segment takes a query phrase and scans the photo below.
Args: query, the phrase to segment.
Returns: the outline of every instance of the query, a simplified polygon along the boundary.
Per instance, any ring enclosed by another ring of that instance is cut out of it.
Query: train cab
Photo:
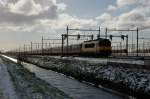
[[[93,55],[96,56],[94,55],[99,56],[107,56],[111,55],[112,50],[111,52],[112,48],[111,50],[111,43],[109,39],[104,39],[100,38],[95,40],[86,41],[82,43],[81,52],[85,55],[91,55],[89,56]]]

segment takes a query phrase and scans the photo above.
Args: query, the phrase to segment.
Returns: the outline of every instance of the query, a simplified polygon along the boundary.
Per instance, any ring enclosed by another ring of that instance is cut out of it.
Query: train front
[[[99,38],[101,39],[92,40],[83,42],[82,45],[81,51],[83,55],[90,56],[95,56],[102,57],[102,56],[106,57],[111,55],[112,51],[111,43],[109,39],[105,39]]]

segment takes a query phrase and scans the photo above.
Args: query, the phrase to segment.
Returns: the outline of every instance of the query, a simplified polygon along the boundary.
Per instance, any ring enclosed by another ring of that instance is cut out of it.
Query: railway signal
[[[126,37],[126,52],[128,57],[128,35],[119,35],[121,36],[113,35],[109,35],[109,39],[110,37],[111,41],[113,37],[118,37],[122,39],[123,41]]]
[[[113,36],[111,35],[110,35],[110,36],[111,41]]]
[[[121,36],[121,37],[123,41],[125,36],[123,35],[121,35]]]
[[[67,37],[67,35],[66,34],[62,34],[63,38],[64,41]]]
[[[94,36],[92,34],[91,36],[91,40],[93,40]]]
[[[138,42],[139,38],[139,29],[138,28],[136,29],[107,29],[106,27],[106,33],[107,35],[107,31],[133,31],[137,32],[137,50],[136,48],[137,52],[137,57],[138,55],[138,46],[139,40]],[[123,35],[122,38],[123,39],[124,39]],[[127,36],[127,38],[128,38],[128,37]]]
[[[97,38],[97,39],[101,37],[100,36],[98,33]]]
[[[81,39],[80,38],[80,34],[77,35],[77,40]]]

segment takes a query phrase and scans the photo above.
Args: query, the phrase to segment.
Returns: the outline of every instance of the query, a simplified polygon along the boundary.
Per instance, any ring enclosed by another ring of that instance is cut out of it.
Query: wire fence
[[[137,52],[137,45],[135,44],[128,44],[128,48],[127,49],[127,45],[123,45],[120,43],[119,43],[114,46],[112,46],[112,56],[138,56],[136,55],[141,56],[150,56],[150,42],[142,42],[144,43],[140,43],[138,46],[139,46],[138,49],[138,54]]]

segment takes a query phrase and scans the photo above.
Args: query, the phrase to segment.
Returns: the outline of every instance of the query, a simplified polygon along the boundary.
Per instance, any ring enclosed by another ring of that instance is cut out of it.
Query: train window
[[[95,44],[93,43],[89,44],[85,44],[85,48],[94,48]]]

